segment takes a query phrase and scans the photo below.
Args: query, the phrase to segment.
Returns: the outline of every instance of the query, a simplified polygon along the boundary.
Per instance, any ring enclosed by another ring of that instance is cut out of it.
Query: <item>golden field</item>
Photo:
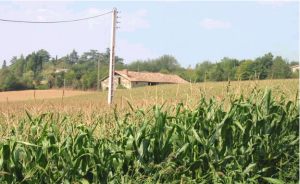
[[[107,91],[103,91],[99,92],[95,91],[83,91],[56,89],[57,90],[32,90],[22,91],[0,92],[0,108],[1,116],[10,117],[21,116],[25,114],[25,110],[34,114],[39,114],[49,112],[57,112],[71,114],[79,112],[85,112],[85,114],[100,114],[108,112],[112,109],[115,108],[122,111],[129,108],[128,101],[133,107],[146,108],[156,104],[166,104],[166,106],[176,104],[181,102],[190,107],[197,105],[199,99],[203,96],[208,99],[213,97],[218,101],[224,101],[225,105],[228,100],[243,95],[246,97],[254,93],[261,91],[263,92],[266,88],[271,89],[273,94],[277,99],[283,96],[292,100],[294,100],[298,91],[299,83],[299,79],[286,79],[284,80],[268,80],[217,82],[196,83],[186,84],[163,85],[142,87],[131,89],[116,89],[115,94],[114,103],[111,107],[107,105]]]

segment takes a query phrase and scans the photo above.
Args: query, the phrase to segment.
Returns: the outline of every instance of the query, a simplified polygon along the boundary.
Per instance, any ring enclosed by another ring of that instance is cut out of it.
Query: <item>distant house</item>
[[[142,72],[137,72],[125,70],[121,70],[123,71],[115,71],[114,80],[114,88],[116,88],[119,86],[121,86],[129,89],[130,88],[141,86],[149,86],[161,84],[174,84],[189,83],[177,75],[164,74],[160,73]],[[108,89],[108,76],[101,80],[101,88],[104,90]]]
[[[55,73],[65,73],[69,70],[67,69],[65,69],[59,68],[55,70]]]
[[[295,65],[290,67],[292,71],[292,72],[296,72],[300,70],[300,66],[299,65]]]

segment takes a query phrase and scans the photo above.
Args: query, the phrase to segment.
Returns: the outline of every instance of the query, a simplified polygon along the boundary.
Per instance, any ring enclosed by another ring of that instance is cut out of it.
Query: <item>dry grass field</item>
[[[72,90],[65,90],[55,89],[52,89],[48,90],[30,90],[18,91],[14,91],[0,92],[0,102],[10,102],[21,101],[40,100],[49,99],[58,98],[75,96],[89,94],[89,92],[78,91]]]

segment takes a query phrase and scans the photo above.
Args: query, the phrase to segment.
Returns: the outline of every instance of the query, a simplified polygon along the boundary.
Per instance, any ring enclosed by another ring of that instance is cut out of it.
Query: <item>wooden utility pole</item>
[[[100,85],[100,56],[99,54],[98,62],[97,75],[97,91],[99,91]]]
[[[113,98],[114,86],[113,86],[114,81],[115,61],[115,35],[116,31],[117,15],[117,10],[118,9],[114,8],[112,14],[112,20],[111,37],[110,55],[109,73],[108,97],[108,104],[111,105]]]

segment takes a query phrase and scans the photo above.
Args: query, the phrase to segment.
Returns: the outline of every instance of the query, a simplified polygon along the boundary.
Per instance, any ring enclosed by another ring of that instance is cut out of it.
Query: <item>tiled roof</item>
[[[299,68],[299,65],[294,65],[289,68]]]
[[[130,81],[150,82],[167,83],[188,83],[187,81],[176,75],[166,74],[159,73],[143,72],[137,72],[131,71],[124,70],[120,71],[115,71],[115,73],[120,75],[126,78]]]

